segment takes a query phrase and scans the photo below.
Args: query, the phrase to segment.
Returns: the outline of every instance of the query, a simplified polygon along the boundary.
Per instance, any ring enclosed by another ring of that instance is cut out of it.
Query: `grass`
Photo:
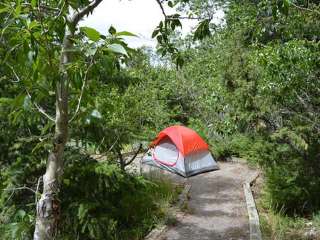
[[[164,224],[168,226],[176,226],[178,222],[178,221],[174,213],[170,212],[169,211],[165,218]]]
[[[167,225],[171,226],[175,225],[177,221],[172,207],[177,204],[180,195],[183,189],[183,186],[181,185],[176,184],[172,183],[172,181],[167,178],[163,176],[152,176],[151,179],[149,175],[150,182],[151,181],[154,183],[159,186],[156,192],[153,193],[154,195],[158,200],[156,204],[158,205],[158,209],[160,209],[161,214],[157,221],[156,225]]]
[[[153,178],[148,180],[157,186],[153,189],[150,189],[149,194],[153,200],[154,205],[155,204],[157,211],[150,211],[147,215],[145,220],[145,224],[148,225],[148,231],[146,232],[146,228],[142,226],[135,226],[137,227],[127,232],[135,232],[135,238],[131,233],[130,235],[122,236],[118,239],[128,239],[133,240],[143,239],[150,231],[158,226],[165,225],[174,226],[177,222],[175,216],[172,212],[172,206],[178,201],[179,195],[181,192],[181,186],[174,184],[169,180],[165,178]]]
[[[257,207],[259,212],[261,229],[264,240],[306,240],[313,239],[320,240],[320,212],[316,213],[310,218],[304,218],[299,216],[293,217],[288,216],[281,212],[276,212],[272,210],[267,201],[263,190],[257,201]],[[309,232],[316,232],[315,236],[310,236]]]

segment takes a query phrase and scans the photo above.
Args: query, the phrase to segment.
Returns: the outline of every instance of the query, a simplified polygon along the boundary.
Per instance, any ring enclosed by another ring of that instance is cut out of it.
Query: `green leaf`
[[[37,151],[42,148],[44,149],[49,146],[48,142],[44,141],[37,143],[35,147],[32,149],[31,153],[35,153]]]
[[[25,96],[23,103],[23,109],[26,110],[31,110],[32,104],[31,100],[29,96]]]
[[[80,204],[78,210],[78,218],[80,221],[81,223],[84,219],[84,218],[86,215],[88,211],[89,210],[85,204]]]
[[[7,12],[8,12],[9,8],[7,7],[2,7],[4,8],[0,8],[0,13]]]
[[[10,229],[12,239],[17,239],[19,234],[19,224],[15,222],[16,223],[13,223],[9,224],[8,228]]]
[[[87,226],[89,222],[87,219],[83,224],[81,229],[81,233],[84,233],[86,231],[87,227]]]
[[[182,68],[182,67],[184,63],[184,58],[180,55],[179,54],[176,58],[176,63],[177,69]]]
[[[96,239],[95,233],[95,229],[93,224],[88,224],[89,235],[91,238]]]
[[[20,209],[16,212],[15,216],[21,219],[23,219],[26,214],[26,212],[24,210]]]
[[[85,33],[86,36],[91,40],[95,42],[99,40],[100,40],[100,36],[101,34],[96,30],[92,28],[88,27],[81,27],[80,30]]]
[[[122,31],[115,34],[117,36],[126,36],[139,37],[137,35],[127,31]]]
[[[160,35],[157,36],[157,41],[161,44],[163,39],[164,38]]]
[[[175,25],[172,21],[171,23],[171,28],[174,32],[176,26]]]
[[[113,44],[109,45],[107,49],[113,52],[125,55],[127,56],[128,55],[127,52],[123,46],[119,44]]]
[[[17,7],[15,9],[15,14],[18,18],[21,12],[21,4],[19,0],[17,3]]]
[[[54,123],[50,121],[48,121],[48,123],[42,128],[41,133],[42,134],[46,134],[48,131],[49,130],[54,126]]]
[[[39,26],[39,23],[38,22],[34,20],[34,21],[31,22],[28,26],[29,30],[33,29],[35,27]]]
[[[32,0],[31,3],[31,5],[33,8],[36,7],[37,3],[37,0]]]
[[[201,40],[208,36],[210,36],[210,30],[209,26],[210,20],[208,19],[201,21],[197,27],[197,28],[194,34],[194,40]]]
[[[179,19],[176,19],[172,20],[172,21],[174,25],[179,27],[182,28],[182,25]]]
[[[152,34],[152,38],[153,38],[158,35],[159,31],[159,29],[155,29],[157,30],[154,30]]]
[[[108,31],[111,35],[115,35],[116,33],[116,29],[112,26],[111,25]]]
[[[172,1],[169,1],[168,4],[169,7],[173,8],[173,4]]]
[[[159,28],[161,32],[163,27],[163,22],[161,21],[159,24]]]
[[[283,9],[282,9],[284,14],[287,15],[288,15],[289,10],[290,0],[283,0]]]
[[[23,106],[25,99],[26,95],[23,93],[19,95],[14,99],[13,104],[14,107],[19,107]]]
[[[85,53],[85,56],[89,57],[90,56],[94,56],[96,53],[98,49],[96,47],[92,46],[93,47],[89,47],[89,48],[85,50],[84,55]]]
[[[69,186],[71,182],[70,179],[63,179],[63,183],[67,186]]]

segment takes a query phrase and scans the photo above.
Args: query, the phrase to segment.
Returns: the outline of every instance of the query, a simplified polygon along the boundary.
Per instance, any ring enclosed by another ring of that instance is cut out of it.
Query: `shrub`
[[[269,138],[263,142],[258,142],[253,144],[251,151],[261,167],[265,170],[266,182],[266,197],[272,208],[278,211],[291,215],[301,214],[306,215],[320,208],[320,203],[318,195],[320,191],[320,179],[315,170],[320,168],[319,167],[320,162],[316,161],[317,156],[312,154],[313,151],[311,145],[306,152],[300,152],[290,143],[286,143],[282,140]]]
[[[166,212],[165,207],[169,205],[177,196],[177,191],[175,187],[168,182],[160,181],[150,181],[138,176],[130,175],[122,172],[117,166],[108,164],[107,162],[98,162],[86,155],[82,155],[77,150],[67,149],[65,157],[66,161],[63,181],[60,196],[63,201],[61,204],[61,214],[59,224],[59,239],[67,240],[74,239],[76,235],[81,239],[108,239],[112,240],[123,239],[142,239],[151,228],[160,221],[165,218]],[[34,220],[34,196],[32,193],[28,195],[23,195],[19,194],[10,199],[10,195],[2,196],[5,200],[0,203],[8,206],[1,214],[0,222],[1,220],[0,235],[7,239],[32,239],[33,226]],[[20,185],[24,182],[26,175],[21,171],[14,174],[21,179]]]

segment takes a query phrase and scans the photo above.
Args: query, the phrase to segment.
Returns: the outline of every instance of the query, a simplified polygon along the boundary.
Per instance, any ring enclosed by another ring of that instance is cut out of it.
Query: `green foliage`
[[[86,155],[79,154],[78,150],[69,149],[66,153],[66,159],[62,191],[59,196],[63,200],[61,208],[59,239],[74,239],[74,236],[78,236],[82,239],[142,239],[150,230],[155,225],[164,219],[166,215],[166,207],[176,200],[178,190],[168,182],[161,180],[152,182],[141,177],[124,174],[117,166],[102,162],[98,162]],[[12,168],[1,173],[1,178],[5,180],[1,189],[1,220],[0,235],[8,239],[32,239],[34,216],[34,194],[27,190],[17,190],[11,195],[12,191],[3,191],[3,189],[11,189],[23,183],[27,183],[26,179],[33,180],[29,176],[37,176],[25,167],[26,163],[35,165],[39,159],[29,158],[22,163],[24,171],[21,171],[21,166],[16,163]],[[12,172],[14,167],[20,172]],[[36,169],[34,165],[29,169]],[[25,202],[20,202],[22,197]]]
[[[311,238],[306,233],[310,232],[311,229],[319,229],[320,225],[319,218],[319,214],[320,213],[316,212],[312,215],[302,216],[304,217],[298,216],[290,217],[285,214],[283,210],[278,211],[274,211],[270,205],[270,203],[264,195],[267,194],[266,191],[261,191],[262,197],[257,203],[257,208],[258,206],[261,228],[262,234],[264,239],[285,239],[283,240],[297,239],[306,240]]]
[[[208,36],[210,36],[210,32],[209,25],[210,21],[206,19],[206,20],[203,21],[199,23],[199,24],[194,34],[194,40],[201,40]]]
[[[305,215],[319,210],[320,172],[319,154],[320,150],[319,46],[319,2],[313,1],[227,1],[178,0],[161,2],[182,10],[181,14],[168,15],[158,25],[151,36],[159,41],[158,54],[164,57],[167,53],[180,70],[175,72],[168,60],[164,65],[149,51],[141,49],[133,52],[122,39],[126,36],[136,37],[135,34],[110,27],[106,36],[89,27],[81,27],[72,40],[75,46],[71,50],[74,61],[67,66],[70,96],[70,145],[79,147],[78,152],[68,148],[66,166],[61,195],[62,212],[60,226],[60,239],[74,239],[77,235],[82,239],[141,239],[165,214],[162,204],[167,205],[174,197],[172,185],[165,183],[152,183],[142,178],[123,173],[113,164],[118,162],[118,154],[140,142],[149,142],[158,131],[172,124],[183,124],[195,129],[210,145],[215,157],[220,160],[232,156],[245,157],[251,164],[257,164],[264,170],[266,178],[266,193],[264,199],[273,210],[282,214]],[[0,178],[0,235],[7,239],[29,239],[33,230],[35,199],[34,193],[26,188],[11,190],[17,187],[27,186],[34,189],[45,167],[45,157],[52,146],[51,141],[54,123],[43,117],[38,110],[40,104],[50,116],[55,112],[55,84],[60,79],[59,58],[66,24],[65,19],[70,6],[78,10],[90,1],[44,1],[49,6],[59,8],[60,16],[52,12],[40,12],[37,2],[5,1],[0,4],[1,29],[0,40],[0,95],[0,165],[1,169]],[[181,39],[177,32],[181,25],[180,18],[185,16],[202,19],[192,36]],[[109,162],[97,162],[81,152],[88,152],[87,146],[97,153],[106,155]],[[225,17],[223,25],[214,25],[211,20],[219,9],[224,8]],[[169,216],[166,222],[175,222]]]
[[[100,39],[100,35],[101,35],[98,31],[92,28],[88,27],[81,27],[80,30],[81,31],[85,33],[85,34],[90,40],[95,42],[99,40]]]
[[[274,209],[293,214],[311,212],[320,207],[317,197],[319,181],[319,162],[317,161],[319,152],[319,101],[318,95],[319,85],[319,60],[319,43],[315,38],[319,33],[311,22],[316,23],[319,27],[319,22],[311,20],[317,17],[316,11],[308,11],[302,12],[293,8],[286,17],[280,15],[276,18],[269,18],[267,3],[262,1],[258,8],[248,0],[245,5],[241,6],[235,3],[231,5],[227,14],[227,28],[221,33],[225,38],[223,45],[219,45],[221,40],[217,37],[218,45],[222,50],[217,52],[224,63],[217,66],[217,71],[222,80],[225,90],[221,93],[231,110],[226,117],[230,117],[238,132],[250,135],[251,140],[242,142],[236,135],[231,142],[238,143],[229,145],[227,153],[239,154],[260,165],[265,169],[269,203]]]
[[[175,190],[171,187],[166,189],[163,184],[150,182],[140,177],[135,177],[121,173],[118,167],[104,163],[97,163],[87,159],[77,160],[74,153],[68,160],[64,177],[64,190],[61,195],[65,200],[62,205],[62,213],[63,211],[61,233],[64,239],[71,239],[76,234],[85,239],[141,239],[164,214],[157,204],[161,201],[172,196]],[[84,161],[89,162],[84,165]]]
[[[257,4],[253,1],[230,1],[225,8],[226,25],[216,29],[212,37],[203,40],[197,48],[191,48],[186,42],[184,54],[187,60],[185,66],[170,84],[174,90],[173,97],[178,100],[168,106],[179,116],[177,120],[192,127],[202,134],[211,143],[213,152],[216,158],[223,159],[233,155],[243,157],[253,164],[258,164],[264,169],[266,176],[268,199],[273,209],[293,215],[314,211],[320,207],[317,197],[319,181],[319,154],[320,150],[319,135],[319,96],[319,39],[318,3],[312,1],[307,7],[301,2],[281,1],[275,6],[275,1],[261,1]],[[211,1],[192,1],[191,5],[194,11],[201,10],[205,4],[210,4]],[[298,7],[305,7],[309,10],[302,10]]]

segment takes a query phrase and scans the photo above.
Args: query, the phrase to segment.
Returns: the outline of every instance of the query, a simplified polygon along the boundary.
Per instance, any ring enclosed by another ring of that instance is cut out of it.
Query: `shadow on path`
[[[255,170],[249,169],[245,164],[224,162],[219,164],[221,170],[206,173],[192,177],[187,180],[192,186],[189,194],[190,198],[188,205],[188,213],[178,214],[178,222],[175,226],[170,228],[164,235],[162,239],[171,240],[244,240],[249,239],[249,226],[245,200],[242,185],[245,181],[255,174]],[[181,183],[181,179],[174,178]]]

